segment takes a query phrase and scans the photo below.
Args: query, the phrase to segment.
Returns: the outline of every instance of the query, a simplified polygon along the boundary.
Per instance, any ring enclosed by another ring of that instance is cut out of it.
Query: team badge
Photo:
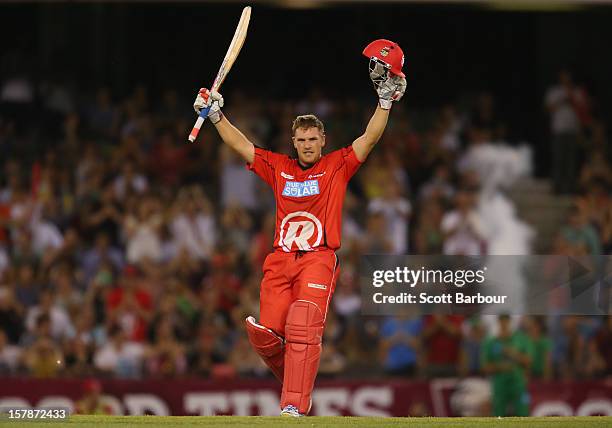
[[[323,229],[321,221],[311,213],[304,211],[298,211],[287,215],[282,221],[279,230],[279,244],[285,252],[290,252],[294,249],[305,251],[311,251],[321,243],[323,233]]]
[[[384,47],[380,52],[381,56],[386,57],[389,53],[389,47]]]

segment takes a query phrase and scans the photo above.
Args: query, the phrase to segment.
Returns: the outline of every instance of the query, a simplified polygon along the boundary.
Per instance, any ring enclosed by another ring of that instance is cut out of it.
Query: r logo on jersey
[[[287,215],[281,222],[279,236],[279,244],[285,252],[290,252],[295,249],[303,251],[311,251],[320,244],[323,234],[323,229],[320,220],[309,212],[299,211]]]
[[[319,194],[319,184],[318,180],[308,180],[303,182],[293,181],[287,181],[283,190],[282,196],[298,197],[298,198],[310,196]]]

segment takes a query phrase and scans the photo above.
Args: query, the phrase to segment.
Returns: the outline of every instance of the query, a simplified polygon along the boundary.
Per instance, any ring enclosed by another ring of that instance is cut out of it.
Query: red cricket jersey
[[[361,164],[354,153],[354,149],[350,146],[332,152],[324,156],[312,167],[305,169],[301,167],[296,159],[256,147],[254,162],[246,166],[260,176],[273,190],[276,203],[276,225],[274,248],[278,251],[292,252],[297,251],[318,251],[328,249],[336,250],[340,247],[341,239],[342,210],[347,184]]]

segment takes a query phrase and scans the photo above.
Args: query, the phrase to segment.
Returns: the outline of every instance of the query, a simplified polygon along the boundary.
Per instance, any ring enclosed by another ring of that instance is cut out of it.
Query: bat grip
[[[210,110],[212,106],[212,103],[211,105],[200,110],[200,112],[199,117],[203,119],[203,120],[207,120],[206,119]]]
[[[211,106],[210,106],[200,110],[200,113],[198,118],[188,138],[190,142],[194,142],[198,135],[201,127],[204,122],[206,119],[210,110]]]

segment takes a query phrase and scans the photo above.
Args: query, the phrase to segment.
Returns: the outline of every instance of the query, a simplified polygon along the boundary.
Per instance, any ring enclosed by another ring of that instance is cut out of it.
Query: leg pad
[[[315,303],[304,300],[296,300],[289,309],[285,329],[286,339],[284,380],[281,401],[281,409],[290,404],[297,407],[300,413],[305,414],[309,411],[311,400],[311,395],[319,365],[321,354],[321,346],[324,322],[324,318],[320,309]]]
[[[284,371],[284,340],[270,329],[257,323],[254,317],[250,316],[245,319],[246,329],[251,345],[280,382],[283,383]]]

